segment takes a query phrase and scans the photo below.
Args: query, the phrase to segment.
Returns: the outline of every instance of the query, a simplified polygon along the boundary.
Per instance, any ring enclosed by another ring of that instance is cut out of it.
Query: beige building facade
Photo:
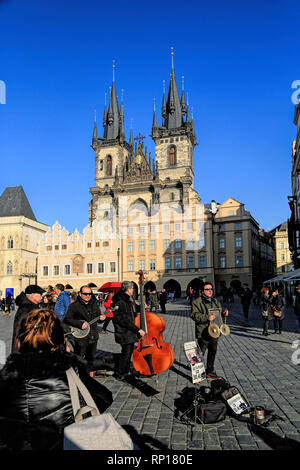
[[[118,282],[120,279],[120,257],[118,240],[114,239],[108,232],[105,238],[102,235],[102,224],[101,220],[95,220],[92,225],[85,226],[82,235],[77,229],[71,234],[57,222],[46,232],[44,236],[39,242],[39,251],[37,271],[38,275],[38,284],[42,287],[47,289],[49,285],[54,286],[59,282],[65,285],[70,285],[72,289],[78,291],[82,285],[90,284],[96,290],[107,282]]]
[[[44,235],[48,229],[47,225],[37,221],[33,213],[23,189],[21,185],[17,187],[8,187],[3,193],[0,198],[0,286],[1,296],[5,298],[8,288],[15,297],[30,284],[37,283],[37,268],[38,246],[39,241]]]
[[[271,231],[274,239],[276,257],[275,255],[276,261],[276,274],[286,273],[294,269],[292,259],[291,252],[289,247],[288,232],[288,222],[284,222]]]

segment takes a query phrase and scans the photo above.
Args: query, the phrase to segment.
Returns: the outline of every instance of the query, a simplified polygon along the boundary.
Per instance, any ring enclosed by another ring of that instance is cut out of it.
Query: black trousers
[[[204,340],[203,338],[197,338],[198,344],[203,355],[205,354],[206,350],[208,351],[207,356],[207,361],[206,372],[208,373],[214,371],[214,364],[217,351],[218,340],[213,338],[208,340]]]
[[[102,328],[103,331],[106,331],[108,325],[112,319],[112,317],[106,317],[106,319],[104,321]]]
[[[165,314],[166,312],[166,306],[165,308],[166,304],[163,302],[160,303],[161,309],[161,313]]]
[[[282,332],[282,325],[283,321],[279,318],[278,317],[274,317],[273,322],[274,320],[274,328],[275,332],[278,331]]]
[[[117,374],[121,376],[128,374],[130,370],[131,358],[134,348],[134,343],[129,343],[131,344],[121,344],[121,349],[122,347],[121,353],[117,361],[115,372]]]
[[[243,310],[244,318],[248,319],[248,315],[250,304],[248,303],[244,303],[242,304]]]
[[[91,371],[93,366],[95,354],[96,352],[97,342],[89,342],[87,338],[83,340],[79,340],[75,341],[74,350],[74,354],[79,356],[84,359],[88,362],[88,370]]]

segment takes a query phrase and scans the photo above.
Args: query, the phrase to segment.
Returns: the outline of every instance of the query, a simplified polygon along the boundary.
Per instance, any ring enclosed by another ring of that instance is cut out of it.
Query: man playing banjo
[[[70,304],[70,305],[63,321],[69,326],[83,330],[90,328],[88,335],[83,338],[75,338],[74,353],[75,354],[85,359],[88,363],[88,370],[91,371],[93,364],[99,335],[96,321],[89,325],[90,322],[98,317],[100,322],[104,321],[107,316],[100,314],[100,309],[97,301],[93,298],[91,288],[85,285],[80,288],[79,294],[76,301]]]

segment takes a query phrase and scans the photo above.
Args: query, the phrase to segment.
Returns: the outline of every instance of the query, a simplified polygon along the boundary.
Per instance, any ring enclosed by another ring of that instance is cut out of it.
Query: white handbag
[[[66,371],[70,392],[75,422],[64,429],[64,450],[133,450],[134,446],[130,437],[122,427],[118,424],[110,413],[100,413],[93,399],[85,386],[75,372],[72,367]],[[86,406],[80,407],[78,390],[86,402]],[[90,412],[92,416],[84,419],[83,415]]]

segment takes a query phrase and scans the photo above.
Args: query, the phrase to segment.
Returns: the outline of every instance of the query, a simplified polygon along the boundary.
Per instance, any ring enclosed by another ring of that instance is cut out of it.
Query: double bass
[[[143,271],[138,271],[139,276],[140,296],[140,313],[135,320],[135,325],[140,329],[145,330],[145,335],[139,339],[137,347],[134,349],[132,359],[135,370],[144,375],[155,375],[163,372],[173,365],[174,359],[174,353],[170,343],[165,343],[162,334],[165,329],[165,321],[160,315],[152,313],[145,309],[143,290]]]

